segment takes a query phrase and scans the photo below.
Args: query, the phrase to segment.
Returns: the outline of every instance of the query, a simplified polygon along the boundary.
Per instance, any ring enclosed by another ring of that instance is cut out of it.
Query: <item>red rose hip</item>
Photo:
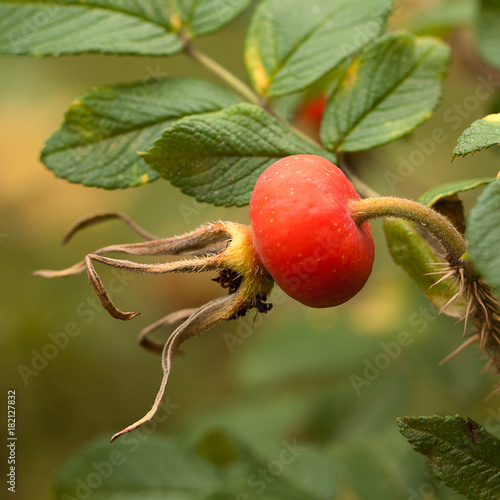
[[[351,217],[349,206],[351,201],[360,199],[359,195],[340,169],[324,158],[312,155],[296,155],[284,158],[274,163],[263,172],[256,183],[250,202],[250,214],[255,249],[262,262],[277,284],[289,295],[303,304],[313,307],[330,307],[344,303],[360,291],[370,275],[374,258],[374,244],[369,223],[365,222],[358,226]]]

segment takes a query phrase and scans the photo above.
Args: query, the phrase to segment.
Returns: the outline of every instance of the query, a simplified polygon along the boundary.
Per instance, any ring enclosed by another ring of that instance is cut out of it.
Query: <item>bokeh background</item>
[[[136,334],[145,326],[170,311],[200,305],[221,293],[211,274],[159,276],[134,275],[114,298],[122,309],[140,311],[143,315],[125,324],[90,306],[95,296],[84,275],[49,281],[30,274],[40,268],[56,269],[70,265],[94,249],[112,243],[137,241],[137,236],[119,222],[109,222],[78,234],[65,248],[59,242],[66,228],[78,217],[97,211],[124,211],[155,235],[166,236],[182,233],[203,222],[220,219],[248,222],[248,208],[217,208],[199,204],[163,180],[127,191],[107,191],[74,185],[57,178],[37,160],[45,141],[60,125],[69,103],[90,87],[168,75],[211,77],[183,56],[166,59],[84,56],[54,59],[0,58],[0,306],[1,394],[15,388],[17,396],[17,499],[51,499],[51,485],[55,472],[74,451],[97,436],[114,434],[149,410],[161,378],[160,358],[136,346]],[[424,458],[416,455],[398,431],[395,418],[402,415],[463,414],[490,425],[490,431],[500,436],[500,397],[484,400],[496,385],[482,370],[485,361],[472,347],[441,367],[437,363],[460,344],[463,326],[446,317],[440,317],[418,289],[391,260],[386,250],[380,220],[371,224],[378,244],[374,274],[363,291],[348,304],[329,310],[311,310],[276,292],[274,310],[266,317],[256,318],[253,314],[220,327],[186,344],[183,355],[176,358],[167,392],[174,409],[166,421],[158,424],[157,432],[193,440],[212,429],[231,430],[249,441],[263,453],[289,438],[319,446],[352,449],[370,442],[375,457],[385,457],[387,440],[414,457],[408,484],[396,484],[399,492],[428,480],[434,485],[431,498],[460,498],[424,476]],[[409,137],[352,160],[361,176],[382,194],[415,197],[434,185],[460,179],[496,175],[500,157],[494,150],[472,157],[450,161],[456,138],[474,120],[498,109],[498,91],[487,89],[477,98],[478,77],[491,78],[500,86],[500,74],[479,60],[470,28],[464,26],[444,35],[453,48],[453,63],[446,81],[442,103],[432,118]],[[242,52],[247,16],[242,17],[217,35],[198,40],[197,45],[244,79]],[[394,28],[435,30],[427,10],[441,2],[402,1],[391,21]],[[363,377],[364,369],[402,332],[408,332],[411,341],[389,365],[357,392],[351,376]],[[401,158],[422,158],[413,154],[438,127],[446,131],[446,138],[411,171],[401,169]],[[57,333],[74,324],[82,331],[45,363],[36,360]],[[344,498],[371,498],[358,491],[347,488]],[[352,459],[345,477],[356,477],[356,460]],[[473,203],[476,192],[463,196],[467,208]],[[387,458],[387,469],[400,467],[393,456]],[[372,487],[368,468],[364,474],[366,492]],[[387,173],[401,176],[402,181],[393,186]],[[109,270],[101,268],[104,282],[114,277]]]

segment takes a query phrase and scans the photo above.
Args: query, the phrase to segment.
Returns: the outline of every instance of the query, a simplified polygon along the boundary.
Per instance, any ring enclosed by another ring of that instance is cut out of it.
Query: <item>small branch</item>
[[[446,251],[450,262],[455,264],[461,262],[462,258],[465,253],[467,248],[465,240],[455,227],[448,219],[432,209],[426,206],[411,200],[393,197],[374,197],[351,202],[350,207],[351,214],[354,220],[358,225],[370,219],[384,217],[399,218],[409,220],[419,224],[438,239]]]
[[[207,55],[195,48],[189,40],[184,39],[184,52],[201,65],[224,81],[226,84],[251,103],[262,106],[259,96],[253,92],[251,88],[229,71]]]

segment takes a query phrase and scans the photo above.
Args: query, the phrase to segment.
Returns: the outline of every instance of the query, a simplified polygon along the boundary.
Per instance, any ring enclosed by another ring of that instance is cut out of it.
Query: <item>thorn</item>
[[[447,362],[464,349],[475,342],[479,341],[479,336],[476,334],[468,339],[464,342],[457,348],[451,353],[442,360],[439,363],[440,366],[446,363]]]

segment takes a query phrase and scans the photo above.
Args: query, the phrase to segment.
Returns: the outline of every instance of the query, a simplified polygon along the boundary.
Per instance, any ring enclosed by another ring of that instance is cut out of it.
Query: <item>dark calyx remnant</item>
[[[212,279],[212,281],[218,282],[222,288],[227,289],[229,294],[234,294],[239,288],[242,282],[242,276],[235,271],[228,269],[222,269],[217,277]],[[264,295],[257,295],[251,303],[243,305],[231,318],[234,319],[245,316],[248,311],[253,308],[256,308],[259,313],[266,313],[272,309],[273,305],[266,302],[268,296]]]

